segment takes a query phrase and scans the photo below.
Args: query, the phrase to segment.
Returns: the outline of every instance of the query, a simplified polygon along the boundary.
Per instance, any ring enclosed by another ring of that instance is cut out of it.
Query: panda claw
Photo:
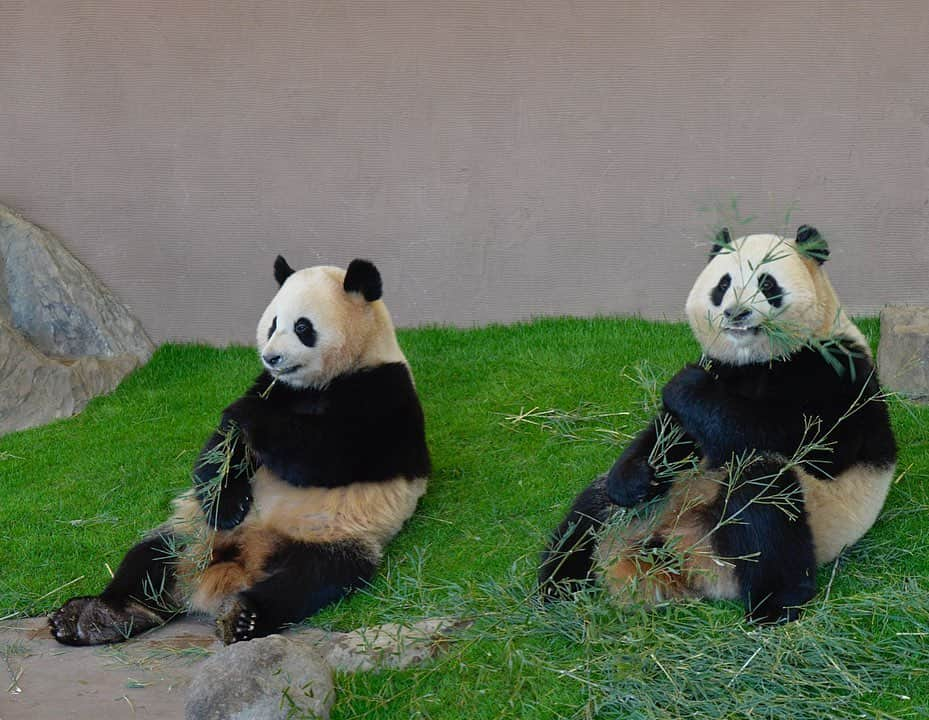
[[[247,641],[253,638],[255,629],[257,625],[257,612],[243,609],[240,612],[235,622],[235,627],[233,635],[233,642]]]
[[[262,637],[268,633],[261,609],[254,606],[253,601],[241,596],[236,596],[226,599],[217,616],[217,631],[224,644],[248,641],[257,637]]]

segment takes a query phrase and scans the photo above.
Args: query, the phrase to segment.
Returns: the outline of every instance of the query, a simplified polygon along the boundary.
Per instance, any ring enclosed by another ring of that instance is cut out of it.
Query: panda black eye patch
[[[758,286],[770,305],[774,307],[780,307],[783,303],[784,291],[774,278],[769,273],[761,273],[758,277]]]
[[[717,284],[713,289],[710,296],[712,303],[716,306],[720,305],[725,294],[731,285],[731,277],[729,273],[722,276]]]
[[[310,320],[304,317],[300,317],[294,324],[294,331],[303,344],[308,347],[313,347],[316,343],[317,338],[314,326]]]
[[[267,335],[268,339],[270,339],[276,330],[276,317],[273,318],[273,319]]]

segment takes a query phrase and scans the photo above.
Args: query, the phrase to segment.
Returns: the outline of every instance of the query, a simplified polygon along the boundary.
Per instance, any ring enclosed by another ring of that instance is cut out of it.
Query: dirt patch
[[[122,720],[170,720],[183,718],[185,694],[191,679],[204,659],[222,647],[214,635],[213,623],[203,619],[185,618],[125,643],[110,646],[78,648],[63,646],[51,638],[44,617],[5,622],[0,628],[0,720]]]

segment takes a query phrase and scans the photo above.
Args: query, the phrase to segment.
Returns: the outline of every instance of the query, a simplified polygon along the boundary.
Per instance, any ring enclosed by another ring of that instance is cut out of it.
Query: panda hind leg
[[[71,598],[48,618],[51,635],[62,644],[81,646],[121,642],[132,636],[165,623],[180,611],[173,597],[176,583],[171,553],[173,543],[169,532],[159,531],[137,544],[126,554],[113,578],[100,595]]]
[[[730,492],[725,507],[717,506],[718,526],[713,535],[714,550],[720,557],[730,559],[734,564],[747,617],[750,621],[762,624],[775,624],[796,620],[800,614],[800,607],[814,596],[816,591],[816,562],[812,534],[804,511],[802,490],[794,470],[784,468],[782,461],[761,457],[747,464],[736,478],[729,476]]]
[[[738,598],[738,588],[731,565],[717,562],[708,534],[709,529],[706,511],[719,492],[719,485],[711,478],[682,479],[672,488],[668,501],[653,512],[646,511],[639,515],[624,519],[614,527],[608,527],[596,552],[606,588],[617,603],[647,606],[702,597],[723,598]]]
[[[217,615],[217,633],[225,645],[265,636],[279,631],[288,625],[300,622],[370,581],[377,569],[378,559],[366,545],[351,540],[326,543],[310,543],[287,541],[267,559],[264,570],[267,577],[249,588],[229,597],[223,602]]]
[[[592,581],[594,570],[594,555],[599,533],[613,506],[607,497],[605,486],[607,476],[601,476],[577,495],[568,514],[553,533],[542,555],[538,575],[538,586],[543,600],[548,601],[566,597],[588,585]]]

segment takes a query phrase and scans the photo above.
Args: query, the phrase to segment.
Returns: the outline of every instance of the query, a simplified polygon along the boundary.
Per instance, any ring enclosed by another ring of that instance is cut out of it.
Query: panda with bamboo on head
[[[326,265],[295,271],[279,256],[273,270],[280,288],[258,322],[257,345],[264,371],[244,395],[227,407],[195,466],[194,488],[176,501],[175,516],[130,550],[101,595],[72,598],[48,618],[53,636],[63,644],[84,645],[116,642],[163,623],[182,612],[193,611],[216,615],[218,633],[226,644],[263,636],[304,619],[372,579],[385,547],[411,515],[425,490],[430,467],[422,411],[407,362],[397,341],[391,317],[382,299],[381,275],[371,262],[355,259],[346,270]]]
[[[842,309],[823,266],[830,252],[815,228],[801,225],[794,238],[755,234],[733,240],[725,229],[718,234],[709,261],[691,289],[686,305],[687,318],[704,354],[701,363],[684,366],[662,389],[662,406],[655,419],[632,440],[610,470],[581,492],[544,553],[539,578],[544,596],[561,597],[598,576],[620,600],[650,604],[686,598],[742,599],[749,620],[772,623],[796,619],[801,605],[815,595],[817,565],[831,560],[865,533],[877,518],[895,471],[896,445],[867,341]],[[612,521],[619,514],[632,516],[625,522]]]

